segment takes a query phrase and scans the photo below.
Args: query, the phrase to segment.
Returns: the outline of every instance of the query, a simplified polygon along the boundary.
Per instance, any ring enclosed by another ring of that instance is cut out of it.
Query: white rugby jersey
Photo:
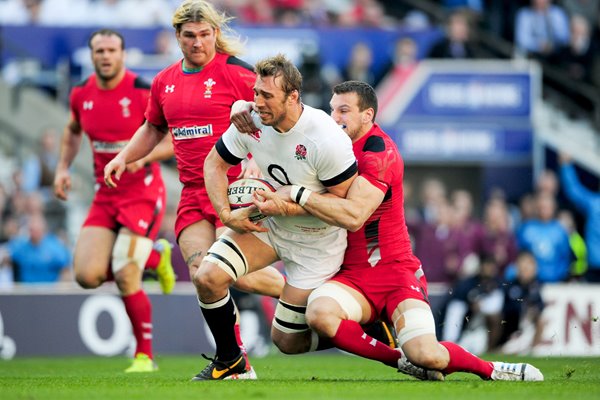
[[[302,114],[293,128],[281,134],[271,127],[262,125],[259,116],[253,113],[254,123],[260,130],[252,134],[242,134],[232,124],[216,144],[216,149],[224,160],[235,165],[251,153],[263,175],[275,188],[290,184],[300,185],[316,192],[322,193],[327,191],[326,187],[337,185],[351,177],[358,170],[350,138],[334,121],[329,115],[322,111],[305,105]],[[309,215],[293,217],[273,217],[275,223],[281,227],[292,232],[313,233],[321,233],[330,232],[333,227],[315,217]]]

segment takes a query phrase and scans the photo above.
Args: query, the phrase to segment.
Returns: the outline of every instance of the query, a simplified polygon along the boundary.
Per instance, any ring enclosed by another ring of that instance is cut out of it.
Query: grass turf
[[[121,357],[110,358],[92,357],[57,358],[20,358],[9,361],[0,361],[0,399],[79,399],[204,399],[209,400],[232,399],[283,399],[287,400],[356,399],[366,400],[403,398],[408,400],[423,399],[497,399],[508,400],[567,399],[571,400],[600,398],[600,358],[555,358],[517,359],[528,361],[541,369],[545,376],[545,382],[488,382],[470,374],[458,373],[447,377],[446,382],[420,382],[375,362],[340,354],[303,356],[273,356],[252,360],[260,379],[255,381],[190,382],[190,378],[208,363],[200,357],[178,356],[157,356],[160,371],[148,374],[126,374],[121,371],[128,366],[128,360]],[[489,356],[490,360],[518,361],[514,358]]]

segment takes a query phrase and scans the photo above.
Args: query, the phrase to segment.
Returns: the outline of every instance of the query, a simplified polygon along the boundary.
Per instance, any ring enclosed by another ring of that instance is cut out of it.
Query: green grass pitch
[[[190,382],[190,378],[207,364],[200,356],[157,356],[160,370],[154,373],[129,375],[121,371],[129,365],[124,357],[22,358],[0,362],[0,400],[17,399],[27,400],[46,399],[161,399],[236,400],[305,399],[309,400],[336,399],[350,400],[401,399],[409,400],[424,399],[478,399],[493,400],[600,399],[600,358],[513,358],[486,356],[489,360],[528,361],[541,369],[545,376],[545,382],[495,382],[483,381],[472,375],[461,373],[451,375],[443,382],[419,382],[378,363],[347,355],[330,353],[321,355],[297,356],[276,355],[252,360],[259,377],[257,381]]]

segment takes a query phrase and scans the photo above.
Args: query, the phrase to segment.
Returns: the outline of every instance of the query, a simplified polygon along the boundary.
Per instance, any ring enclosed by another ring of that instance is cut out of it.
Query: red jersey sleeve
[[[161,90],[165,90],[161,81],[161,74],[159,74],[152,82],[150,91],[148,95],[147,106],[146,111],[144,115],[146,120],[152,124],[160,127],[167,126],[167,122],[163,113],[162,107],[160,103],[161,98],[160,94]]]
[[[230,77],[234,83],[233,87],[235,87],[238,92],[236,97],[248,101],[253,101],[254,97],[253,88],[257,77],[253,71],[248,69],[249,65],[240,60],[235,57],[229,57],[228,62],[230,73]]]

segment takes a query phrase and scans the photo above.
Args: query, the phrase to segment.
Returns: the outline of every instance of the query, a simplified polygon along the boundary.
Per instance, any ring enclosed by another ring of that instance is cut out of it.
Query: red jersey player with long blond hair
[[[175,277],[171,264],[171,246],[163,238],[153,245],[165,211],[165,189],[158,163],[142,160],[128,166],[122,177],[122,186],[117,190],[111,190],[103,185],[103,169],[107,162],[126,145],[144,120],[144,113],[149,95],[149,85],[124,67],[125,52],[123,36],[114,30],[104,29],[92,33],[89,42],[95,73],[73,88],[70,98],[71,117],[64,131],[60,157],[55,173],[54,190],[57,199],[66,200],[71,184],[69,168],[80,148],[83,131],[89,136],[93,153],[96,192],[86,220],[78,238],[74,254],[74,268],[77,282],[84,288],[96,288],[113,275],[130,319],[137,344],[134,362],[125,372],[150,372],[156,370],[152,352],[152,331],[151,304],[141,285],[143,267],[156,269],[163,293],[171,292],[175,283]]]
[[[240,99],[252,100],[255,77],[252,67],[235,56],[240,53],[241,45],[233,36],[224,34],[229,30],[227,23],[231,18],[218,12],[209,2],[202,0],[186,0],[176,9],[173,19],[176,37],[184,58],[164,69],[153,80],[150,99],[146,113],[146,121],[125,148],[105,167],[104,176],[106,184],[111,187],[117,187],[128,163],[146,156],[170,133],[180,178],[183,187],[177,213],[175,231],[178,243],[190,272],[193,277],[208,249],[219,235],[224,231],[224,227],[212,206],[205,187],[203,165],[207,154],[229,125],[229,115],[232,103]],[[283,287],[284,279],[276,269],[270,267],[237,280],[236,287],[245,291],[278,297]],[[247,372],[234,375],[230,379],[256,379],[255,373],[248,362]],[[228,174],[231,181],[237,178],[242,172],[240,167],[230,169]],[[237,324],[236,331],[238,344],[242,347]],[[249,174],[257,174],[257,171],[245,171]]]

